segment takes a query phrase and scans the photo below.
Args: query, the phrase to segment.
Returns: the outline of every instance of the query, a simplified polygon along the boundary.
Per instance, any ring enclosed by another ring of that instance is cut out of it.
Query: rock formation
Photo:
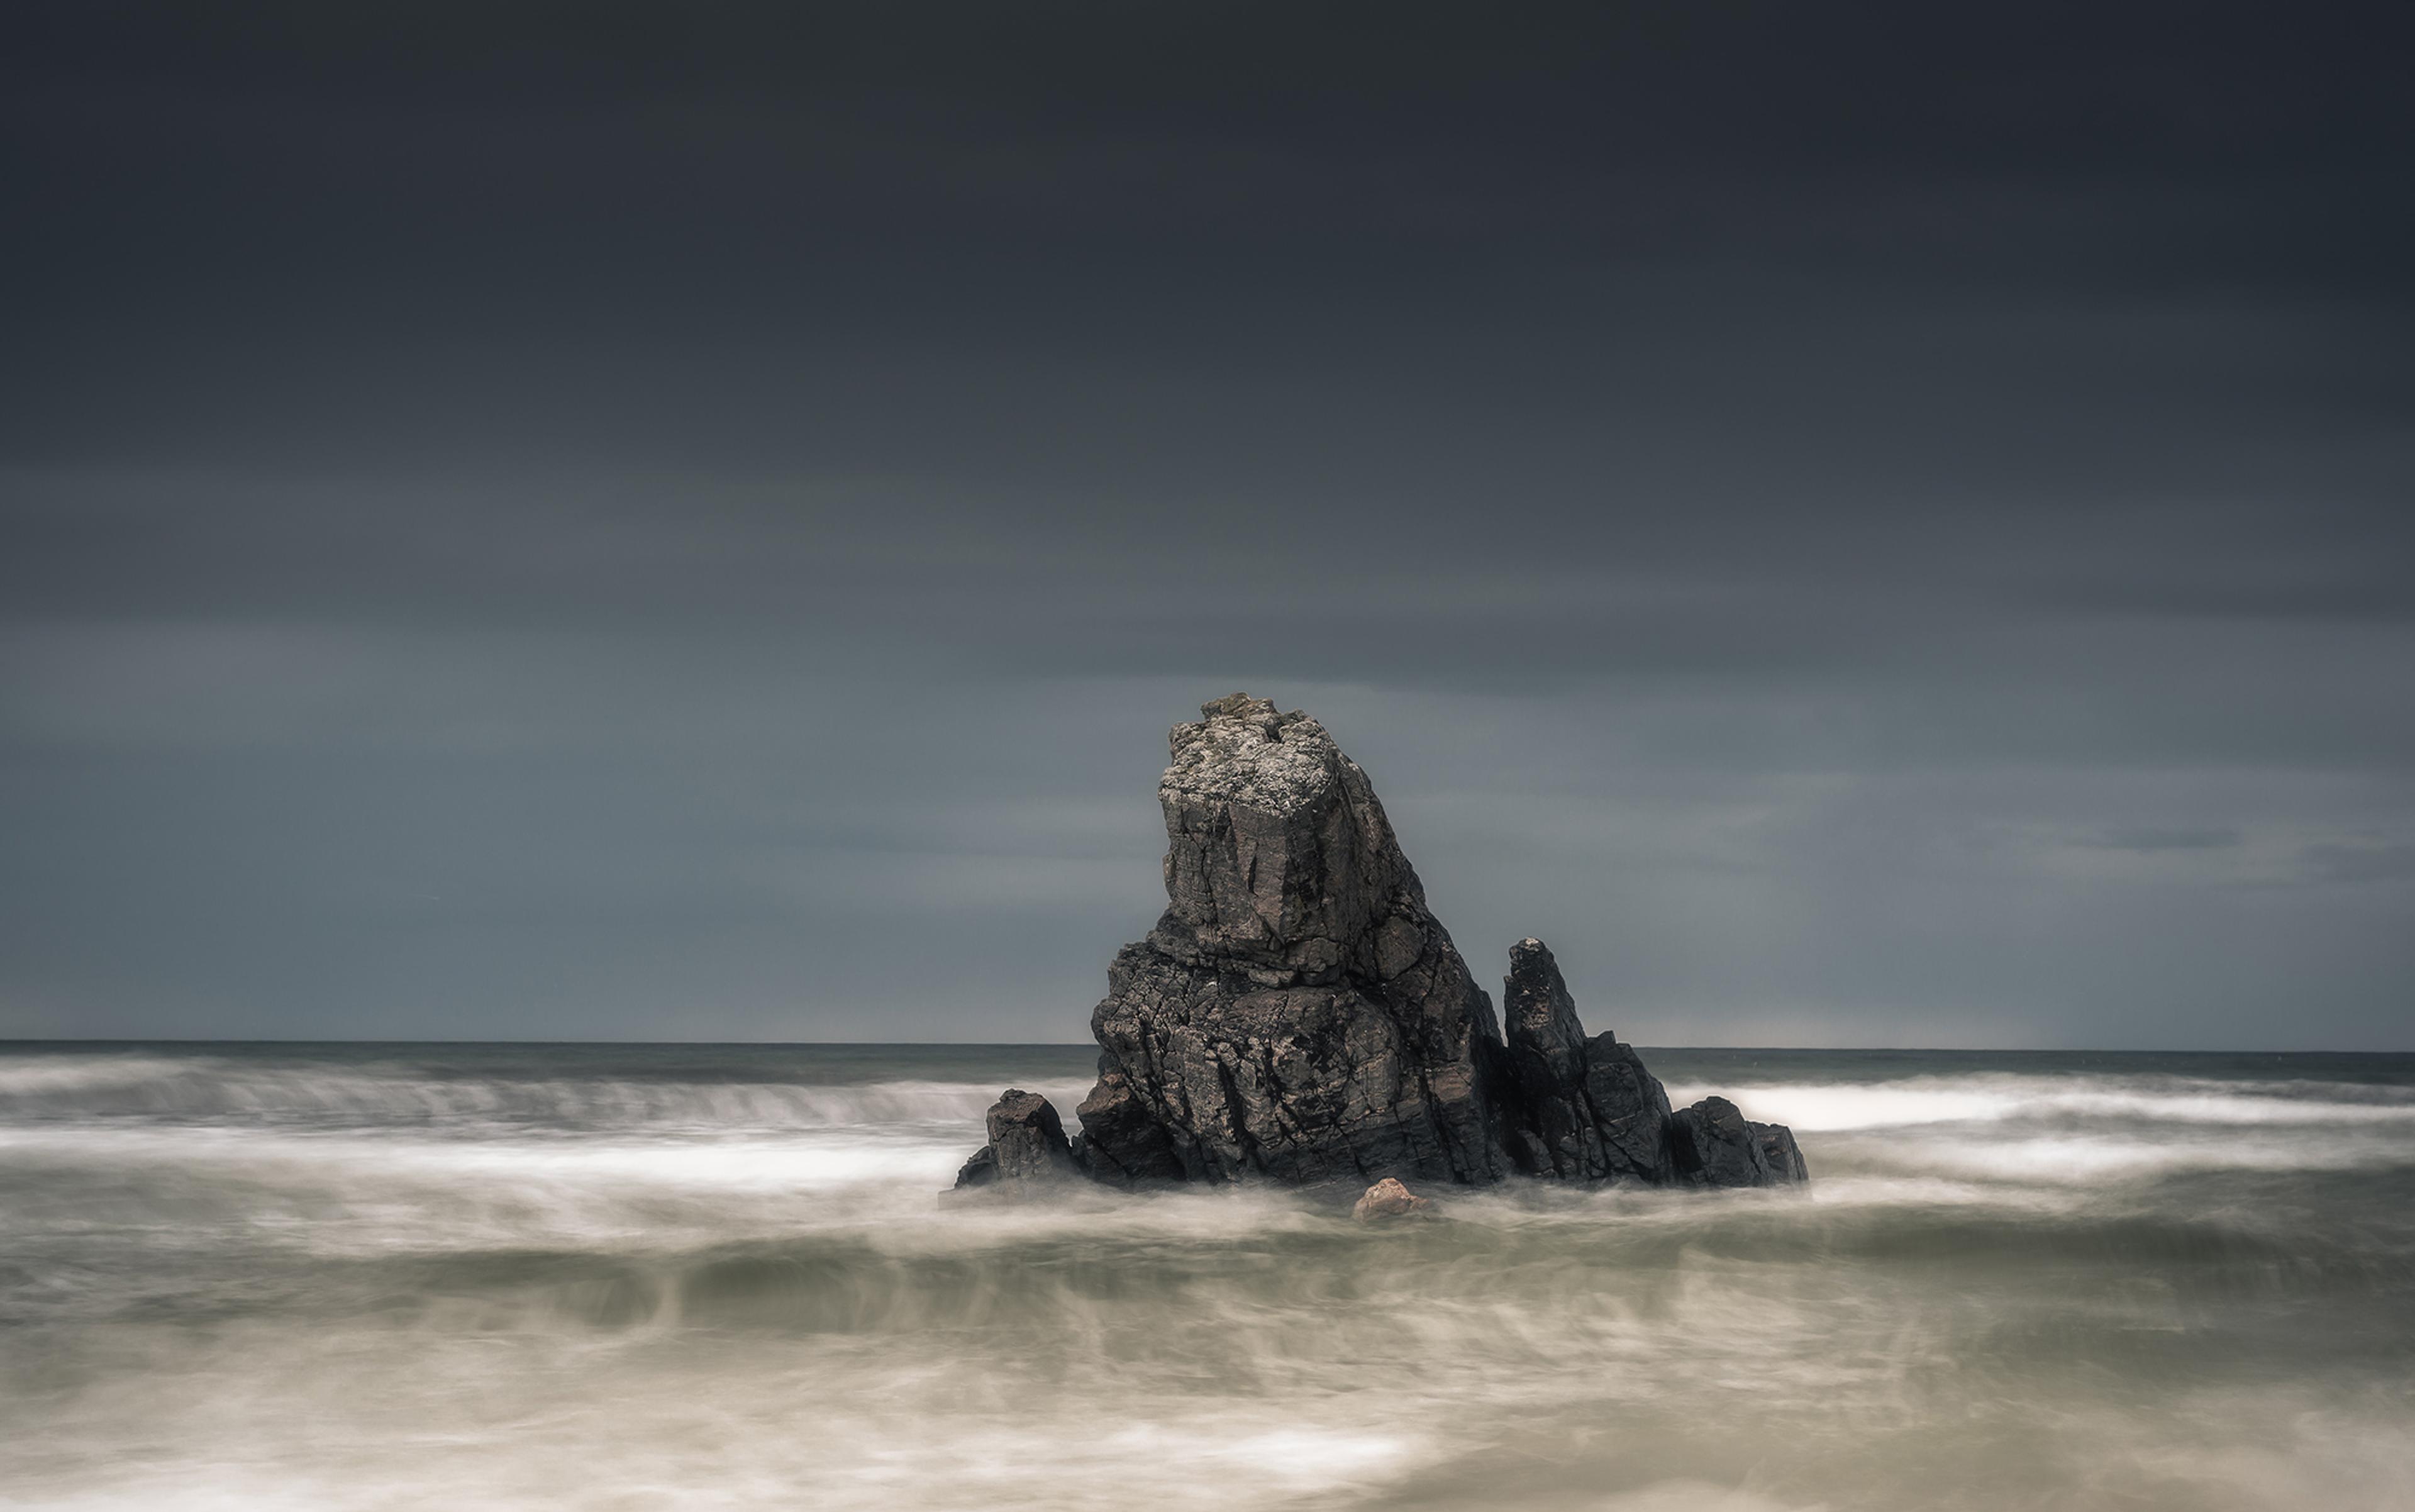
[[[1475,1186],[1520,1174],[1592,1182],[1748,1186],[1808,1180],[1800,1152],[1784,1128],[1748,1123],[1722,1098],[1672,1113],[1661,1085],[1610,1032],[1586,1037],[1551,951],[1533,938],[1515,946],[1504,996],[1507,1034],[1426,899],[1367,778],[1312,717],[1238,694],[1204,705],[1202,720],[1176,726],[1159,794],[1169,841],[1163,874],[1169,906],[1147,938],[1118,953],[1091,1026],[1102,1050],[1098,1083],[1077,1110],[1083,1134],[1069,1143],[1044,1098],[1011,1091],[989,1115],[991,1145],[967,1164],[958,1186],[1027,1185],[1070,1170],[1116,1185],[1255,1179],[1361,1188],[1387,1176]]]
[[[994,1187],[1008,1195],[1022,1195],[1035,1188],[1081,1175],[1056,1109],[1043,1096],[1019,1089],[1008,1089],[987,1113],[988,1144],[968,1160],[958,1175],[957,1190]]]

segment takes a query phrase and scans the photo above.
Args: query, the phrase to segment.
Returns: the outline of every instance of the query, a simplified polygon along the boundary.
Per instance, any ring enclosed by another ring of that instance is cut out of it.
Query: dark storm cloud
[[[1315,711],[1373,771],[1441,911],[1476,960],[1541,932],[1622,1034],[1664,1040],[2404,1045],[2415,1010],[2415,208],[2407,21],[2387,7],[1518,7],[18,6],[0,51],[7,330],[0,423],[0,1032],[1073,1038],[1107,952],[1150,916],[1162,726],[1236,685]]]

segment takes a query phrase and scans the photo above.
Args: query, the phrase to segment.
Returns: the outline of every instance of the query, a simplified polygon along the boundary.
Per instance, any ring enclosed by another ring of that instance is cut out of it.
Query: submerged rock
[[[1587,1038],[1551,951],[1531,937],[1514,947],[1504,996],[1507,1034],[1425,896],[1364,773],[1310,716],[1237,693],[1202,707],[1202,720],[1176,726],[1159,794],[1169,844],[1163,870],[1168,906],[1148,936],[1118,952],[1090,1025],[1102,1050],[1097,1084],[1077,1109],[1083,1134],[1069,1143],[1045,1099],[1012,1090],[989,1115],[990,1145],[966,1164],[958,1187],[1028,1185],[1075,1171],[1118,1186],[1268,1179],[1295,1185],[1352,1185],[1391,1177],[1475,1186],[1520,1174],[1584,1181],[1752,1186],[1808,1179],[1789,1131],[1715,1116],[1715,1098],[1677,1115],[1633,1049],[1606,1032]]]
[[[1429,1200],[1413,1192],[1396,1178],[1388,1177],[1370,1186],[1355,1204],[1352,1212],[1354,1220],[1363,1222],[1431,1210],[1432,1205]]]

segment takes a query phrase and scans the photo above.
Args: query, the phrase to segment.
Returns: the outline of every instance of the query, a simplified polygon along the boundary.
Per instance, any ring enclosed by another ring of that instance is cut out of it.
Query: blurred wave
[[[708,1081],[589,1074],[481,1076],[456,1068],[391,1060],[328,1065],[269,1063],[203,1053],[188,1056],[58,1055],[0,1063],[0,1122],[48,1117],[82,1120],[133,1117],[330,1125],[428,1124],[481,1134],[496,1123],[570,1130],[648,1126],[708,1129],[978,1122],[1000,1088],[983,1084],[908,1079],[855,1083],[745,1079],[739,1065]],[[1056,1075],[1046,1085],[1052,1095],[1078,1101],[1091,1078]]]
[[[2415,1056],[2243,1061],[1652,1052],[1681,1099],[1714,1085],[1799,1133],[1817,1177],[1811,1190],[1688,1193],[1526,1186],[1446,1196],[1442,1220],[1370,1228],[1278,1190],[1075,1194],[1055,1205],[964,1207],[938,1200],[1000,1086],[1031,1085],[1069,1110],[1089,1081],[1080,1047],[0,1047],[0,1505],[27,1506],[1099,1508],[1662,1508],[2408,1507],[2415,1445]]]

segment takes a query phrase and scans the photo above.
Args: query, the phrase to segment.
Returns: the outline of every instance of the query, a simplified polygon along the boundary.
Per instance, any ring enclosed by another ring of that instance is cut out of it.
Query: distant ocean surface
[[[1031,1086],[1069,1112],[1090,1080],[1088,1047],[0,1044],[0,1506],[79,1508],[742,1508],[978,1512],[1271,1508],[1777,1509],[2415,1509],[2415,1056],[1646,1051],[1676,1101],[1715,1090],[1797,1131],[1816,1181],[1810,1192],[1448,1191],[1446,1220],[1366,1228],[1267,1190],[1088,1197],[1067,1209],[943,1208],[938,1202],[1002,1086]]]

